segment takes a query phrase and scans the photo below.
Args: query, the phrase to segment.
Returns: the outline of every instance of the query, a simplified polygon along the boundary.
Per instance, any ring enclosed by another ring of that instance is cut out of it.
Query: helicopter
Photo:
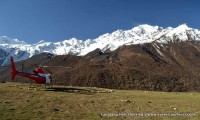
[[[47,84],[48,85],[52,85],[52,79],[50,74],[42,73],[38,74],[26,72],[21,71],[17,71],[15,65],[12,55],[10,58],[11,63],[12,71],[11,70],[12,81],[14,81],[16,76],[19,76],[27,78],[30,80],[32,80],[36,83],[39,84],[45,84],[45,88]]]

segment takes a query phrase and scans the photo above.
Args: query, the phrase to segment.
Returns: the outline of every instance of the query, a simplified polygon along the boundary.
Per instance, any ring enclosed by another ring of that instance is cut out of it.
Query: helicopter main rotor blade
[[[42,66],[45,68],[52,67],[56,67],[68,69],[72,67],[70,67],[58,66]]]

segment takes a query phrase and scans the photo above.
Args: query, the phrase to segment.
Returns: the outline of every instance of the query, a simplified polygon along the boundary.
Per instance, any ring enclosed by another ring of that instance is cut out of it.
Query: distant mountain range
[[[59,42],[54,42],[56,43],[51,42],[41,41],[37,43],[33,44],[27,44],[26,42],[18,40],[19,39],[12,39],[8,37],[4,36],[0,36],[0,65],[2,65],[9,64],[9,60],[10,56],[14,57],[16,61],[24,60],[38,54],[46,52],[49,53],[56,55],[64,55],[68,54],[80,56],[83,56],[92,51],[98,48],[99,48],[102,53],[104,53],[116,50],[119,46],[140,44],[149,43],[156,42],[154,43],[166,44],[174,42],[191,41],[199,41],[200,39],[200,31],[189,27],[185,24],[183,24],[175,28],[171,28],[171,27],[164,28],[156,26],[152,26],[145,24],[144,25],[140,25],[131,29],[132,30],[119,30],[112,32],[114,33],[109,33],[102,35],[95,39],[79,40],[75,38],[70,39]],[[157,45],[158,49],[160,48]]]
[[[10,56],[14,56],[15,61],[20,61],[15,63],[18,70],[22,70],[22,62],[24,66],[24,71],[32,72],[34,66],[41,64],[47,66],[53,66],[45,69],[50,73],[51,73],[54,83],[61,85],[103,87],[101,88],[128,89],[150,90],[167,91],[200,91],[200,31],[196,29],[190,28],[185,24],[184,24],[174,28],[169,27],[165,29],[157,26],[141,25],[125,31],[119,30],[109,34],[105,34],[93,40],[78,40],[74,38],[72,39],[54,43],[42,41],[35,44],[28,44],[23,41],[20,41],[16,39],[10,39],[6,36],[1,37],[0,52],[1,64],[8,64]],[[0,67],[0,82],[10,80],[10,68]],[[16,81],[26,82],[28,81],[23,79],[20,77],[16,77]],[[63,66],[61,67],[55,67],[57,66]]]

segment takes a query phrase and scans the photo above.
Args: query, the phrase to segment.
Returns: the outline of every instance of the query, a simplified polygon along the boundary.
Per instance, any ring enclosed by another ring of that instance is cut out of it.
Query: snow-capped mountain
[[[18,40],[19,39],[10,39],[9,37],[5,36],[0,36],[0,44],[28,44],[26,42]]]
[[[132,30],[119,30],[115,31],[112,33],[107,33],[103,35],[102,35],[95,39],[79,40],[75,38],[70,39],[59,42],[54,42],[56,43],[51,42],[41,41],[37,43],[33,44],[27,44],[26,42],[18,40],[19,39],[12,39],[8,37],[4,36],[0,36],[0,65],[4,65],[9,63],[9,59],[11,55],[12,56],[14,57],[16,61],[18,61],[26,59],[34,55],[45,52],[51,53],[57,55],[73,54],[81,56],[85,55],[90,52],[98,48],[100,48],[103,52],[108,50],[112,51],[123,45],[140,44],[146,43],[155,42],[166,44],[172,42],[177,42],[191,40],[200,40],[200,31],[189,27],[185,24],[183,24],[175,28],[167,27],[169,28],[164,28],[156,26],[152,26],[145,24],[144,25],[140,25],[131,29]]]

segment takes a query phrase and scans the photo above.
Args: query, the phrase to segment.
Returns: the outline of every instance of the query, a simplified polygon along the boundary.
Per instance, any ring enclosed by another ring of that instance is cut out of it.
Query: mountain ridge
[[[170,92],[175,91],[200,91],[200,77],[199,73],[200,69],[200,41],[184,41],[180,42],[167,44],[162,44],[154,42],[150,43],[139,44],[131,45],[124,45],[119,47],[115,50],[107,53],[103,52],[99,49],[95,49],[94,51],[90,52],[84,56],[78,56],[69,54],[67,55],[54,55],[47,53],[43,53],[32,57],[24,61],[16,62],[16,67],[18,71],[24,64],[24,71],[28,72],[32,72],[33,68],[38,65],[51,66],[63,66],[62,68],[58,67],[49,67],[46,72],[50,71],[49,73],[52,75],[53,83],[59,85],[81,86],[96,87],[118,89],[129,89],[157,91],[166,91]],[[10,81],[10,70],[1,70],[0,68],[1,73],[0,77],[0,81]],[[16,77],[16,81],[21,82],[29,82],[21,77]],[[63,67],[67,67],[70,69],[63,69]]]
[[[196,29],[190,28],[185,24],[183,24],[175,28],[168,27],[166,28],[144,24],[135,27],[129,30],[118,30],[111,33],[107,33],[100,36],[95,39],[79,40],[75,38],[73,38],[59,42],[51,42],[41,41],[37,43],[33,44],[27,44],[26,42],[15,39],[11,39],[5,36],[1,36],[0,39],[0,53],[4,53],[2,54],[5,55],[0,58],[1,63],[0,64],[1,65],[9,64],[8,57],[13,56],[16,60],[17,61],[24,60],[31,57],[31,56],[39,54],[45,52],[51,53],[57,55],[61,55],[72,54],[80,56],[83,56],[92,51],[98,48],[103,52],[106,51],[111,51],[115,50],[120,46],[124,45],[141,44],[155,42],[166,44],[171,42],[175,42],[191,40],[199,41],[200,39],[200,31]]]

